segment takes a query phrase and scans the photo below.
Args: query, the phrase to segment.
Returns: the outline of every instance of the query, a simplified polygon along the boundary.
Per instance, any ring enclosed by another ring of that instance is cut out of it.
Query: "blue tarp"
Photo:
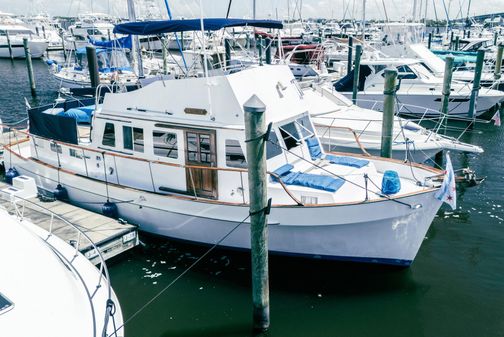
[[[381,189],[383,194],[389,195],[390,194],[394,194],[399,192],[401,188],[401,185],[399,177],[396,171],[388,170],[384,172],[384,173],[382,181],[382,187]]]
[[[190,31],[197,31],[201,30],[201,24],[200,19],[189,19],[187,20],[165,20],[133,22],[122,23],[115,26],[113,32],[117,34],[150,35],[155,35],[167,33]],[[204,31],[213,31],[222,29],[228,27],[249,26],[263,28],[269,28],[282,29],[283,25],[280,21],[266,20],[232,19],[218,18],[203,18]]]
[[[361,168],[369,164],[369,161],[367,160],[344,156],[343,156],[328,155],[324,158],[328,160],[333,164],[348,166],[357,168]]]
[[[120,38],[114,40],[106,41],[102,41],[96,40],[91,37],[89,37],[89,42],[95,46],[102,48],[111,49],[123,48],[127,49],[131,49],[132,47],[132,41],[131,36],[128,36]]]
[[[93,113],[95,109],[95,105],[90,105],[92,106],[89,106],[74,108],[58,113],[58,115],[63,116],[71,117],[75,119],[77,123],[91,123],[91,118]]]
[[[294,185],[312,188],[331,192],[335,192],[344,184],[344,180],[327,176],[297,172],[290,172],[293,167],[291,164],[286,164],[273,172],[277,174],[284,184],[289,185]]]

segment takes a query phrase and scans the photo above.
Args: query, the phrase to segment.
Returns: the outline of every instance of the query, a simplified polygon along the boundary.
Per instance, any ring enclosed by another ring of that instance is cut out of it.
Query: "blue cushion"
[[[382,193],[387,195],[392,194],[398,193],[400,191],[401,187],[400,179],[396,171],[388,170],[384,172],[384,173],[382,181],[382,187],[381,189]]]
[[[291,164],[286,164],[282,166],[274,171],[273,173],[279,176],[282,176],[288,173],[293,169],[293,165]]]
[[[306,139],[306,141],[312,160],[315,160],[321,157],[322,155],[322,153],[318,139],[316,137],[313,137]]]
[[[325,158],[331,162],[331,163],[341,165],[353,167],[357,168],[361,168],[368,165],[369,161],[367,160],[344,156],[327,155]]]
[[[291,172],[286,175],[281,177],[282,182],[287,185],[294,185],[312,188],[332,192],[336,192],[344,183],[344,179],[335,178],[327,176],[297,172]]]

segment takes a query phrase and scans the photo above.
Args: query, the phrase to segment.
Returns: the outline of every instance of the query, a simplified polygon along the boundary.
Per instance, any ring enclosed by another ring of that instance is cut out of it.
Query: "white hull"
[[[286,206],[273,208],[269,217],[269,248],[272,253],[330,259],[336,259],[402,265],[407,266],[413,261],[425,237],[427,231],[441,203],[433,197],[436,190],[432,189],[419,194],[404,197],[399,200],[405,203],[413,203],[422,207],[411,208],[403,204],[392,201],[379,201],[362,204],[332,205],[321,207]],[[228,233],[241,221],[247,217],[249,210],[247,205],[217,203],[209,201],[195,200],[187,196],[168,196],[109,184],[110,200],[117,203],[120,218],[139,225],[141,230],[166,237],[206,244],[214,244]],[[67,189],[70,200],[79,206],[100,212],[102,204],[106,199],[106,185],[100,181],[61,171],[60,182]],[[12,156],[12,165],[22,174],[34,177],[40,187],[52,191],[57,185],[57,171],[53,168],[35,161]],[[250,249],[250,225],[247,221],[222,242],[222,246],[237,249]]]
[[[32,58],[39,58],[43,56],[46,51],[48,47],[48,41],[29,41],[29,46]],[[25,54],[22,39],[11,39],[12,54],[14,58],[25,58]],[[5,40],[0,40],[0,58],[10,58],[9,48]]]

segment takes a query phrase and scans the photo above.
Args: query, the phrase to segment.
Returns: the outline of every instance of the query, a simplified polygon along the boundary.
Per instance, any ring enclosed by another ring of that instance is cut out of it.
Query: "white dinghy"
[[[30,110],[30,134],[7,147],[7,165],[26,175],[33,176],[40,187],[54,191],[59,183],[66,189],[70,200],[83,207],[116,215],[140,226],[141,230],[171,238],[206,244],[214,244],[229,234],[220,245],[235,249],[250,249],[249,202],[246,164],[243,104],[254,94],[266,104],[266,121],[272,125],[267,149],[268,192],[273,201],[269,222],[269,248],[272,253],[293,256],[393,264],[407,266],[411,264],[441,203],[435,196],[440,187],[431,182],[433,177],[439,177],[443,172],[426,166],[375,157],[350,156],[324,152],[310,118],[310,106],[289,68],[285,65],[252,67],[232,74],[154,82],[144,88],[128,93],[107,94],[102,105],[94,112],[91,129],[77,126],[74,119]]]

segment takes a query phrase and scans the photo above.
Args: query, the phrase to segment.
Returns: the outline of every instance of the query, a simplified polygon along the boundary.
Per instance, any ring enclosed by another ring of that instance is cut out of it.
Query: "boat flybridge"
[[[93,337],[104,336],[119,337],[124,335],[122,311],[116,296],[110,284],[106,265],[101,253],[98,253],[99,269],[74,247],[54,234],[64,232],[70,237],[75,233],[75,242],[87,243],[88,237],[81,229],[41,206],[26,200],[37,195],[37,188],[33,179],[25,176],[14,177],[13,186],[0,191],[0,265],[2,272],[0,279],[0,331],[2,336],[17,337],[35,336],[46,337],[59,337],[72,336]],[[28,211],[31,217],[36,217],[38,223],[45,220],[47,224],[51,223],[48,230],[36,225],[26,215]],[[90,239],[94,251],[99,251]]]
[[[442,95],[443,78],[435,75],[419,60],[403,58],[371,58],[361,60],[358,94],[358,105],[369,108],[374,102],[383,100],[384,74],[386,67],[395,67],[398,71],[399,88],[396,93],[398,103],[415,106],[421,106],[427,108],[428,115],[439,115]],[[454,81],[451,85],[451,91],[448,109],[449,116],[467,116],[469,109],[472,86],[468,83]],[[479,116],[494,107],[504,99],[504,93],[500,91],[486,88],[482,88],[479,92],[475,115]],[[346,76],[334,83],[334,88],[348,97],[352,97],[352,90],[354,74],[354,69]],[[409,111],[405,110],[399,112],[410,115],[422,116],[426,113],[421,110]]]
[[[29,112],[30,124],[29,135],[6,147],[6,164],[20,173],[34,177],[40,187],[52,191],[60,184],[66,190],[70,201],[85,208],[101,212],[103,203],[112,204],[117,216],[139,225],[141,230],[171,238],[206,244],[214,244],[229,234],[220,245],[234,249],[250,249],[249,201],[243,106],[254,94],[266,105],[266,121],[272,125],[267,144],[267,191],[273,202],[269,220],[269,250],[276,254],[380,263],[408,266],[414,259],[429,227],[442,202],[436,196],[443,171],[417,164],[376,157],[326,152],[321,145],[310,116],[312,100],[305,100],[303,91],[286,65],[252,66],[234,73],[205,77],[158,81],[132,92],[107,94],[92,116],[91,126],[77,125],[75,119],[34,109]],[[239,21],[243,25],[281,29],[281,22],[259,20],[205,19],[205,31],[212,27],[208,20],[221,20],[221,24]],[[168,27],[180,24],[188,25],[188,20],[163,22]]]
[[[46,39],[38,37],[32,30],[25,26],[23,22],[6,13],[0,13],[0,58],[10,58],[12,53],[12,58],[24,58],[25,56],[23,42],[23,38],[28,38],[28,45],[33,58],[38,58],[42,57],[48,47],[49,42]],[[9,52],[9,41],[11,48]]]

